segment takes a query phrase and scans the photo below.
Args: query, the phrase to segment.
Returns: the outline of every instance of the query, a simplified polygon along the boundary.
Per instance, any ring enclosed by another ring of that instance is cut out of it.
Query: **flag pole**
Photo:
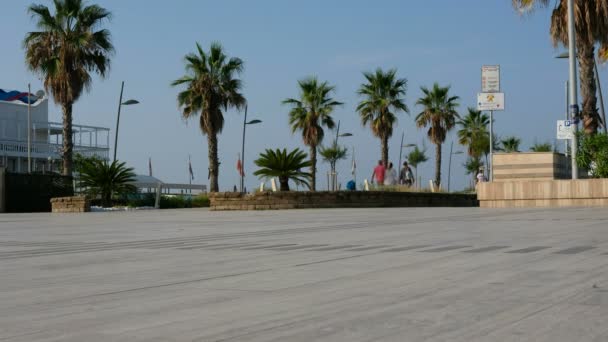
[[[357,182],[356,177],[356,161],[355,152],[355,148],[353,145],[353,154],[352,171],[354,179],[355,185],[355,187]]]

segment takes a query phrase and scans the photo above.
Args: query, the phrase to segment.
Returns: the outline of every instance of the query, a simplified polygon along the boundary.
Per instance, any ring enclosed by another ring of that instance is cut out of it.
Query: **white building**
[[[6,167],[9,172],[28,172],[28,92],[6,91],[0,88],[0,166]],[[30,93],[31,129],[31,148],[32,172],[55,171],[61,171],[62,131],[63,123],[49,122],[48,109],[48,97],[41,90],[35,95]],[[74,154],[78,153],[87,156],[95,155],[105,159],[109,159],[109,142],[110,136],[108,128],[79,125],[73,125],[73,132]]]

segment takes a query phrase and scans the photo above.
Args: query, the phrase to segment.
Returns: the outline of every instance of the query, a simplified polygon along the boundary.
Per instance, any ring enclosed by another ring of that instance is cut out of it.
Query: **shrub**
[[[210,206],[210,202],[208,196],[205,194],[200,194],[193,198],[192,197],[191,206],[194,208],[199,208],[208,207]]]
[[[164,209],[198,208],[209,207],[209,200],[206,194],[201,194],[192,197],[179,195],[173,196],[161,195],[160,208]],[[153,193],[147,193],[145,194],[138,194],[137,196],[133,196],[127,200],[126,205],[130,207],[155,207],[156,195]]]
[[[579,144],[577,158],[577,163],[579,167],[589,170],[591,175],[596,178],[608,178],[608,136],[604,134],[595,134],[593,135],[580,135],[579,140]]]

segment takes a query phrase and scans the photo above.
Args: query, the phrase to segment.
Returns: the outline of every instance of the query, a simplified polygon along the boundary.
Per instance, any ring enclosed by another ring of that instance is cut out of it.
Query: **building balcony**
[[[33,160],[35,170],[40,169],[40,165],[58,162],[61,158],[63,149],[62,124],[50,122],[34,122],[32,126],[31,143],[31,156]],[[27,135],[27,124],[21,121],[13,122],[2,122],[3,133],[0,137],[0,165],[7,167],[12,171],[23,172],[27,169],[28,148]],[[73,155],[79,154],[86,157],[95,156],[105,160],[109,160],[109,128],[80,125],[73,125]]]

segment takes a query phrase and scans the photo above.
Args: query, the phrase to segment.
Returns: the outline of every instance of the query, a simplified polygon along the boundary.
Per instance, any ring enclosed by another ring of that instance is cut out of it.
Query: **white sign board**
[[[496,65],[488,65],[486,66],[482,66],[482,84],[481,91],[485,93],[491,93],[495,92],[496,93],[500,92],[500,66]]]
[[[505,111],[505,97],[504,93],[478,93],[477,100],[477,109],[481,111]]]
[[[568,120],[558,120],[557,123],[557,139],[562,140],[566,140],[573,139],[574,137],[574,125],[572,121]]]

